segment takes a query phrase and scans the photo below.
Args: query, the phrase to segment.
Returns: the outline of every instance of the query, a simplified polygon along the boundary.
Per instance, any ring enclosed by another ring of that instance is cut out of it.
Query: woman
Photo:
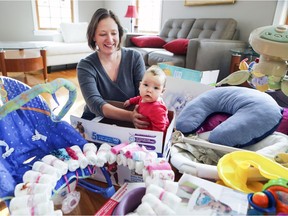
[[[111,11],[100,7],[94,14],[88,26],[87,33],[88,44],[91,49],[96,51],[80,61],[77,66],[77,73],[81,91],[86,103],[82,118],[90,120],[97,116],[103,116],[107,118],[133,122],[136,128],[143,128],[147,127],[147,122],[143,120],[143,116],[136,111],[137,107],[132,111],[125,110],[114,106],[108,103],[107,100],[111,100],[124,102],[126,100],[139,94],[139,84],[145,71],[145,65],[142,56],[136,51],[120,47],[121,39],[123,35],[123,28],[115,14]]]

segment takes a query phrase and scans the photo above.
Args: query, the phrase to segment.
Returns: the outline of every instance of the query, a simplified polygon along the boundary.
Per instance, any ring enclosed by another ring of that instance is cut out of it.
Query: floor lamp
[[[128,6],[125,16],[126,17],[131,19],[130,21],[131,23],[131,32],[133,32],[132,23],[133,19],[132,21],[133,18],[137,18],[138,16],[137,10],[136,6],[132,5],[128,5]]]

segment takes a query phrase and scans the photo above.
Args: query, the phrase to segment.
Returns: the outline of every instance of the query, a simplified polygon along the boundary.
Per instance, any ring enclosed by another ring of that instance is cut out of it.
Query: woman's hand
[[[132,121],[135,127],[136,128],[140,129],[144,129],[148,127],[150,123],[147,121],[145,121],[145,119],[146,117],[139,113],[138,112],[138,105],[136,105],[132,113]]]

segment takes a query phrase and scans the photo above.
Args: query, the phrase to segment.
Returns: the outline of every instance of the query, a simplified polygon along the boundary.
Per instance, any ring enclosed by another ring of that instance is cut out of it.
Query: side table
[[[41,43],[23,42],[0,42],[0,68],[3,76],[7,76],[7,72],[27,72],[34,71],[43,70],[44,81],[47,82],[48,78],[47,73],[47,67],[46,54],[45,45]]]
[[[244,58],[248,58],[248,62],[250,62],[254,60],[254,59],[259,57],[260,55],[253,50],[252,47],[249,47],[245,49],[241,48],[237,48],[233,49],[230,50],[231,54],[232,52],[231,56],[230,69],[230,73],[232,73],[239,70],[239,65],[242,59],[243,60]]]

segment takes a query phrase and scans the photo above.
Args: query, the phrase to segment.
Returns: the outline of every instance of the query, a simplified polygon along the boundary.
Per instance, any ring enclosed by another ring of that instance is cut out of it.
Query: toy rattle
[[[284,215],[288,214],[288,180],[283,178],[279,178],[277,179],[273,179],[269,181],[263,187],[263,191],[259,192],[253,193],[248,194],[248,199],[249,203],[255,210],[260,212],[263,213],[271,214],[275,215],[275,214],[279,215],[283,214]]]

